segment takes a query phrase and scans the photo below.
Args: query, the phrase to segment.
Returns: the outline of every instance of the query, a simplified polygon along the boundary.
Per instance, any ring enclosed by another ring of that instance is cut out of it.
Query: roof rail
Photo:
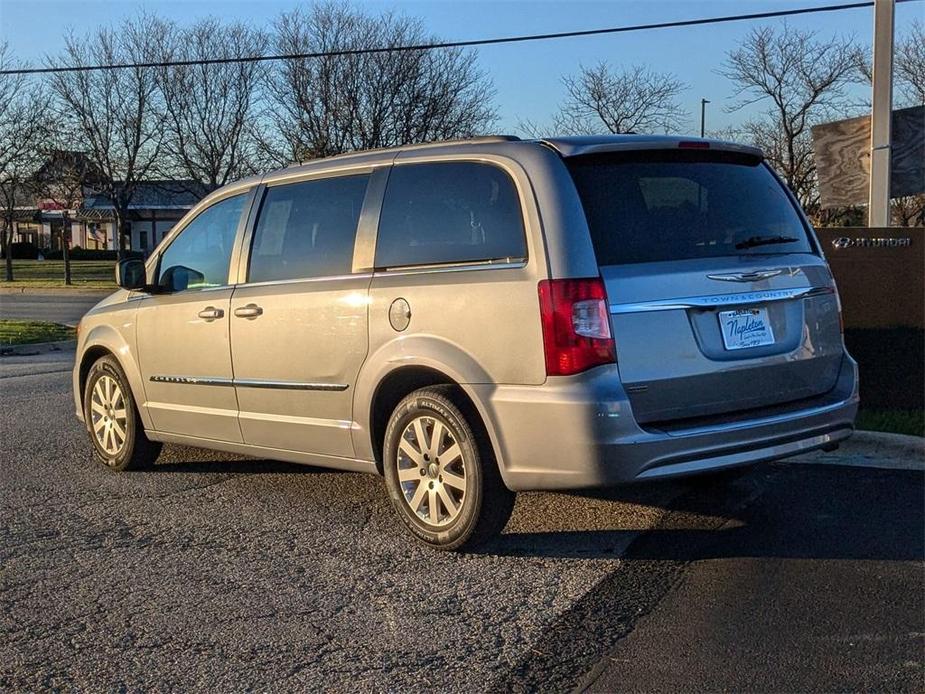
[[[475,136],[466,138],[458,138],[411,144],[352,151],[313,160],[295,162],[288,166],[298,166],[312,161],[362,155],[372,153],[391,151],[399,152],[445,146],[487,143],[516,142],[522,139],[514,135],[502,135]]]

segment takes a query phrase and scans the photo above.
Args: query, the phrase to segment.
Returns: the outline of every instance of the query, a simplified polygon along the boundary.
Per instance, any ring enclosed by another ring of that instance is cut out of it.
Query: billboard
[[[813,145],[822,206],[828,208],[867,204],[869,191],[870,157],[870,116],[864,116],[817,125],[812,128]],[[925,193],[925,105],[892,111],[891,198]]]

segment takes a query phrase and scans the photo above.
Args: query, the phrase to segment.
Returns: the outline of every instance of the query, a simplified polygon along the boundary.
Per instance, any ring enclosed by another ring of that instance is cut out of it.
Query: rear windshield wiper
[[[735,249],[746,249],[763,245],[790,243],[799,241],[799,239],[792,237],[779,235],[775,236],[753,236],[735,244]]]

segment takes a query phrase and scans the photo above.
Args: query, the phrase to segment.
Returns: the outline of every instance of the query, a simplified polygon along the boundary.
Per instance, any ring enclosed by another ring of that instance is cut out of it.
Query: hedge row
[[[63,254],[61,250],[41,249],[29,242],[18,242],[11,244],[12,259],[36,260],[40,257],[47,260],[63,260]],[[70,249],[70,259],[77,260],[117,261],[120,253],[116,250],[84,249],[77,246]],[[144,257],[143,253],[139,251],[125,251],[123,257]],[[0,252],[0,258],[4,257]]]

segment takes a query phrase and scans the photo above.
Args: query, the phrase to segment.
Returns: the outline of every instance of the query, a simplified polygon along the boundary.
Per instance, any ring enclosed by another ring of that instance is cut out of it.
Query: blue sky
[[[699,130],[699,99],[709,98],[707,129],[740,123],[748,114],[723,112],[732,99],[732,86],[715,72],[729,49],[734,47],[757,21],[688,28],[656,30],[606,36],[478,48],[480,65],[495,82],[500,117],[498,132],[513,132],[519,119],[546,122],[564,96],[560,76],[603,59],[618,65],[646,64],[656,70],[673,73],[690,86],[681,99],[689,114],[688,132]],[[429,31],[445,39],[468,39],[492,36],[574,30],[833,4],[837,0],[630,0],[582,1],[380,0],[355,3],[372,11],[393,10],[422,19]],[[99,24],[113,23],[144,8],[183,23],[208,14],[260,25],[269,24],[276,15],[299,4],[293,0],[120,0],[0,0],[0,39],[9,42],[13,54],[28,63],[39,63],[54,47],[55,42],[69,27],[83,33]],[[822,37],[841,35],[866,46],[870,43],[873,10],[864,8],[794,17],[787,20],[794,26],[819,31]],[[916,17],[925,18],[925,1],[897,5],[896,16],[897,35]]]

